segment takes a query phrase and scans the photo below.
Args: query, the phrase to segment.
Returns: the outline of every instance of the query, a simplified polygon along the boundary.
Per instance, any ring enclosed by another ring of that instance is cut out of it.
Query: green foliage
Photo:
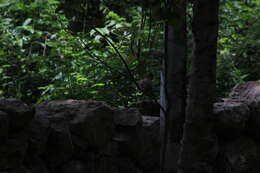
[[[0,63],[1,79],[0,79],[2,94],[5,96],[9,96],[21,98],[25,100],[34,100],[41,95],[37,90],[37,85],[44,85],[48,82],[51,72],[46,71],[43,75],[44,69],[49,68],[46,60],[47,46],[48,40],[56,36],[49,32],[50,31],[58,32],[61,27],[61,23],[50,22],[50,20],[59,20],[62,22],[61,16],[57,15],[53,16],[49,15],[54,13],[55,9],[54,0],[49,0],[46,6],[42,6],[41,1],[29,2],[25,3],[21,1],[8,1],[8,6],[4,8],[0,8],[1,17],[0,18],[0,24],[1,35],[0,50],[1,54]]]
[[[218,63],[217,70],[218,68],[217,77],[217,83],[218,95],[220,96],[224,96],[225,94],[225,92],[229,92],[229,90],[237,84],[240,83],[244,82],[247,76],[247,74],[243,74],[240,69],[239,69],[235,66],[235,62],[233,58],[230,55],[230,53],[228,49],[225,49],[221,51],[217,60],[217,65]]]
[[[146,31],[139,26],[140,20],[140,10],[137,8],[131,8],[133,15],[133,20],[129,23],[125,17],[124,18],[103,5],[104,27],[87,32],[71,33],[71,28],[70,17],[59,10],[60,6],[59,2],[54,0],[42,0],[34,1],[10,0],[0,4],[0,28],[1,32],[0,43],[0,72],[1,76],[0,81],[0,94],[6,97],[15,97],[20,98],[29,103],[55,99],[66,99],[70,98],[79,99],[90,99],[103,100],[115,105],[126,105],[136,100],[139,93],[131,80],[127,71],[119,57],[118,51],[138,80],[140,77],[137,67],[139,60],[135,57],[138,51],[137,40],[146,39],[140,45],[145,52],[161,43],[157,42],[154,46],[144,47],[155,37],[159,38],[161,33],[157,33],[154,29],[147,30],[150,24],[145,23]],[[146,62],[152,66],[155,62],[158,69],[159,67],[159,58],[156,57]],[[94,27],[90,23],[89,28]],[[98,31],[106,37],[100,35],[97,31]],[[146,54],[146,58],[151,55]]]
[[[140,97],[140,93],[137,89],[123,62],[124,61],[137,81],[146,75],[152,73],[154,77],[156,95],[159,96],[159,81],[160,61],[162,57],[163,43],[163,26],[160,15],[162,8],[161,1],[149,0],[141,1],[82,0],[63,1],[53,0],[0,0],[0,96],[20,98],[29,103],[55,99],[90,99],[103,100],[114,105],[127,105],[135,101]],[[232,87],[236,84],[248,80],[260,80],[259,31],[259,0],[244,1],[240,0],[235,2],[223,1],[221,5],[220,21],[217,84],[219,96],[223,96]],[[157,4],[156,9],[153,4]]]
[[[103,26],[104,22],[104,15],[102,11],[101,4],[100,0],[64,0],[66,1],[61,1],[57,10],[62,10],[69,21],[69,26],[68,24],[69,29],[75,33],[80,32],[89,32],[92,28],[99,27]]]
[[[260,77],[260,29],[259,31],[260,25],[259,19],[260,17],[260,0],[251,0],[245,1],[239,0],[241,1],[222,1],[221,5],[220,14],[220,20],[219,43],[219,52],[218,61],[217,80],[218,93],[221,97],[227,92],[236,84],[245,81],[253,80],[257,81]]]

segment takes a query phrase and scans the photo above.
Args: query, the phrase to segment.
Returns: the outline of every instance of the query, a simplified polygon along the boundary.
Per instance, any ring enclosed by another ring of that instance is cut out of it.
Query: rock
[[[260,146],[259,148],[260,140],[259,132],[260,130],[260,82],[248,82],[239,84],[233,88],[228,98],[223,99],[222,102],[214,103],[214,118],[216,126],[215,130],[218,134],[219,141],[220,147],[220,151],[217,158],[214,173],[218,173],[220,172],[227,173],[231,172],[238,173],[255,173],[259,172],[260,168],[259,164],[260,158]]]
[[[220,102],[214,104],[214,115],[213,117],[215,121],[216,128],[215,128],[217,132],[219,137],[226,139],[231,140],[240,136],[246,133],[248,134],[260,143],[260,137],[258,133],[260,129],[260,82],[247,82],[245,83],[239,84],[233,88],[229,95],[229,97],[224,99]]]
[[[1,138],[0,145],[0,170],[8,170],[11,172],[25,172],[22,163],[25,157],[29,140],[29,133],[30,127],[29,125],[34,114],[34,112],[32,108],[21,101],[16,99],[0,99],[0,140]]]
[[[16,99],[1,99],[0,104],[0,172],[3,171],[18,173],[46,173],[59,172],[63,173],[70,172],[98,172],[102,173],[141,172],[159,172],[159,159],[160,141],[159,128],[160,126],[159,117],[142,116],[136,108],[117,109],[109,106],[103,102],[94,101],[76,100],[54,101],[36,104],[33,108]]]
[[[90,101],[86,101],[79,110],[75,117],[70,121],[70,128],[72,135],[72,139],[74,136],[79,138],[82,140],[82,144],[77,145],[80,146],[85,145],[84,149],[85,148],[90,147],[90,148],[94,148],[98,151],[102,151],[106,150],[107,146],[110,145],[114,130],[113,120],[114,116],[114,112],[113,108],[112,108],[103,102]]]
[[[142,154],[138,163],[139,167],[146,171],[147,172],[153,172],[151,171],[159,172],[160,164],[160,119],[159,117],[143,116],[142,117],[143,121],[143,125],[142,150]]]
[[[12,131],[19,131],[24,128],[27,127],[34,115],[34,110],[29,106],[24,103],[20,100],[16,99],[0,99],[0,110],[5,112],[8,113],[9,119],[9,124]]]
[[[115,173],[133,173],[138,171],[139,173],[138,169],[137,169],[135,164],[132,159],[130,159],[126,157],[121,157],[120,159],[119,157],[117,161],[116,159],[117,165],[117,166],[115,170]]]
[[[88,166],[87,168],[87,164],[81,161],[77,160],[73,160],[68,163],[63,165],[61,169],[61,173],[86,173],[90,172]]]
[[[9,123],[8,114],[6,112],[0,111],[0,139],[1,141],[5,141],[8,136],[9,130]]]
[[[30,172],[28,173],[50,173],[44,161],[38,156],[32,153],[26,157],[29,157],[27,158],[26,158],[25,162],[27,167]]]
[[[130,108],[126,109],[115,109],[114,120],[114,124],[117,126],[133,127],[138,126],[138,122],[140,126],[141,124],[141,115],[139,111],[135,108]]]
[[[247,105],[250,111],[250,115],[246,126],[247,133],[253,138],[260,143],[260,137],[258,132],[260,131],[260,82],[248,82],[240,84],[239,84],[233,88],[229,96],[231,100],[239,101],[242,102]]]
[[[259,166],[260,160],[260,149],[259,145],[249,138],[245,137],[241,137],[225,145],[225,153],[229,167],[230,167],[232,173],[259,173],[260,171],[260,164]]]
[[[118,173],[122,172],[124,168],[128,172],[133,172],[133,170],[137,169],[135,163],[136,161],[140,159],[142,155],[143,143],[142,138],[143,134],[142,127],[142,117],[138,109],[134,108],[128,108],[124,109],[115,109],[114,121],[115,127],[115,134],[113,137],[113,162],[118,170]]]
[[[250,82],[242,83],[235,86],[230,93],[229,96],[232,100],[242,101],[249,105],[253,107],[258,107],[260,103],[260,82],[252,81]]]
[[[160,122],[159,117],[143,116],[135,109],[123,109],[118,112],[118,110],[116,116],[120,117],[122,118],[115,118],[116,129],[116,133],[113,139],[116,142],[113,144],[114,150],[114,161],[119,173],[124,171],[130,172],[134,172],[140,169],[144,172],[158,172],[160,167],[160,134],[159,136]]]
[[[91,149],[93,152],[110,153],[110,148],[113,130],[113,109],[104,103],[95,101],[73,100],[66,100],[64,101],[56,101],[40,103],[35,106],[36,110],[35,118],[32,124],[32,140],[31,138],[32,147],[36,153],[41,154],[46,162],[51,168],[55,168],[61,166],[63,163],[68,161],[74,155],[84,155],[85,152]]]
[[[238,102],[231,100],[224,100],[223,102],[219,102],[214,104],[214,115],[216,130],[218,134],[219,137],[226,140],[231,140],[234,138],[236,138],[245,132],[246,124],[249,118],[249,110],[248,106],[244,103],[242,102]]]
[[[150,116],[154,116],[159,117],[160,115],[160,106],[158,104],[151,100],[142,100],[144,101],[140,101],[132,105],[132,107],[134,107],[138,108],[138,109],[142,115]]]

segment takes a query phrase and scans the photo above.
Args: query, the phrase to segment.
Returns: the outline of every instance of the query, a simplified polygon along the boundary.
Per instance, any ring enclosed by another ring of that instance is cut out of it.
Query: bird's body
[[[138,83],[141,90],[145,96],[152,96],[153,94],[153,84],[152,80],[146,77],[145,78],[141,80],[140,79]]]

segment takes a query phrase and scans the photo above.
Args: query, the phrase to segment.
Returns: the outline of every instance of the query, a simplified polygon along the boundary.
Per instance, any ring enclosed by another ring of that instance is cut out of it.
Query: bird
[[[152,96],[153,94],[153,83],[152,79],[153,81],[153,77],[150,73],[149,75],[147,75],[142,79],[138,81],[138,86],[139,84],[140,89],[145,96]]]

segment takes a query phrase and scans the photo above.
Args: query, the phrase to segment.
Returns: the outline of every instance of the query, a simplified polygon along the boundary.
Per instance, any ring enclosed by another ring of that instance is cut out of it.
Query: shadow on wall
[[[70,100],[45,102],[31,106],[26,105],[22,101],[15,99],[0,99],[0,172],[11,173],[83,173],[87,172],[94,173],[158,173],[160,167],[159,163],[160,149],[160,126],[159,117],[149,116],[143,116],[136,108],[118,109],[110,106],[103,102],[79,100]],[[213,117],[215,125],[215,132],[218,143],[214,173],[229,173],[230,169],[234,173],[260,173],[260,136],[258,132],[260,131],[260,82],[248,82],[236,86],[231,92],[228,98],[224,98],[221,102],[215,103]]]

